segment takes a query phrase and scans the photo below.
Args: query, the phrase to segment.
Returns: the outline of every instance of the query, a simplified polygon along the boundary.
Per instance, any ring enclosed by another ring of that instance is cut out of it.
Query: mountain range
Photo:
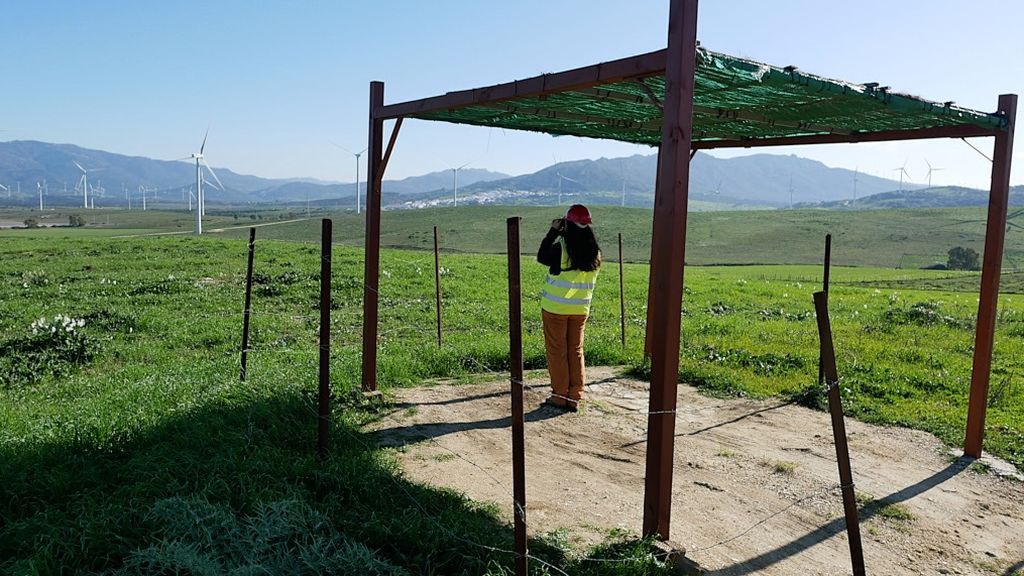
[[[921,185],[904,183],[838,168],[793,155],[756,154],[725,159],[698,152],[691,163],[691,210],[808,207],[847,209],[985,204],[988,192],[964,188],[933,188],[925,191]],[[195,183],[195,166],[191,162],[158,160],[87,149],[69,144],[55,144],[33,141],[0,142],[0,184],[12,189],[8,195],[0,188],[0,203],[31,206],[38,202],[37,181],[45,190],[47,205],[73,205],[81,202],[81,193],[75,194],[81,175],[76,162],[89,170],[89,187],[99,187],[97,206],[125,206],[127,193],[138,203],[139,187],[147,187],[162,202],[184,202]],[[657,156],[639,154],[627,157],[561,162],[529,174],[514,176],[481,169],[461,169],[458,173],[458,204],[552,205],[576,202],[652,206]],[[323,205],[354,206],[355,183],[325,182],[307,178],[270,179],[236,173],[225,168],[215,168],[225,190],[207,189],[209,204],[294,204],[307,202]],[[452,170],[445,170],[383,183],[384,205],[390,208],[413,208],[455,204]]]

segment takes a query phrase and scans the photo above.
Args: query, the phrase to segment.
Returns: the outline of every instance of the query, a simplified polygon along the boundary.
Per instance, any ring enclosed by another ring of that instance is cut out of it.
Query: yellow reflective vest
[[[561,271],[559,275],[546,274],[545,284],[541,292],[542,301],[541,305],[542,309],[554,314],[567,315],[589,315],[590,307],[598,271],[584,271],[572,269],[564,239],[558,238],[561,250]]]

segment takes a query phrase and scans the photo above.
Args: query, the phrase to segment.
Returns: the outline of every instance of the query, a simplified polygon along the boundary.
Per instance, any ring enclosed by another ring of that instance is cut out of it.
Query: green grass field
[[[19,574],[319,573],[362,574],[510,574],[511,556],[484,551],[465,540],[509,550],[512,534],[491,506],[404,480],[390,453],[367,446],[358,426],[377,416],[358,394],[363,260],[361,250],[343,245],[335,249],[332,300],[332,381],[337,399],[332,419],[332,457],[321,465],[314,455],[319,247],[298,242],[308,229],[259,228],[249,379],[242,385],[237,378],[245,250],[242,238],[176,236],[126,239],[75,236],[78,230],[6,231],[0,239],[0,525],[0,572]],[[976,273],[836,267],[833,272],[832,318],[846,410],[853,418],[930,430],[954,446],[962,440],[970,373]],[[679,379],[712,395],[780,396],[820,407],[821,397],[814,394],[818,345],[810,294],[819,287],[820,268],[812,265],[688,267]],[[444,236],[445,346],[434,342],[433,255],[422,250],[385,250],[382,261],[380,379],[384,389],[508,368],[507,302],[504,256],[453,252],[496,249],[504,230],[461,210],[419,214],[420,227],[443,218],[449,231],[477,221],[473,234]],[[1024,297],[1013,294],[1001,298],[986,448],[1024,467]],[[633,263],[626,266],[628,346],[620,347],[616,266],[603,269],[587,334],[588,363],[631,366],[641,374],[647,267]],[[569,550],[555,537],[532,533],[531,551],[572,574],[659,574],[634,539],[613,535],[597,550]],[[527,369],[545,367],[537,295],[544,271],[529,256],[553,209],[540,209],[524,221],[524,344]],[[342,244],[358,237],[355,219],[334,221]],[[611,564],[585,562],[586,556],[632,558],[635,562]],[[83,327],[63,328],[57,314],[85,320]],[[387,213],[384,226],[398,227],[405,213]],[[265,241],[273,229],[290,237]]]
[[[953,208],[863,211],[783,210],[735,212],[693,212],[689,215],[687,257],[688,264],[803,264],[821,262],[824,234],[831,233],[834,238],[833,260],[837,265],[910,269],[946,262],[948,249],[961,245],[982,252],[986,213],[983,208]],[[563,207],[471,206],[452,209],[385,211],[382,217],[382,242],[385,247],[432,250],[432,227],[438,226],[443,247],[450,252],[504,253],[503,222],[509,216],[522,215],[524,238],[542,234],[551,219],[562,215]],[[226,237],[245,237],[248,224],[260,225],[260,238],[312,242],[319,238],[319,217],[333,217],[336,242],[346,245],[362,247],[365,216],[347,212],[313,211],[311,219],[285,223],[281,221],[303,219],[306,213],[299,207],[259,210],[225,207],[210,209],[204,227]],[[193,220],[184,212],[103,210],[85,212],[89,225],[84,229],[0,230],[0,237],[75,237],[80,234],[124,235],[191,232]],[[600,205],[594,208],[599,237],[609,257],[615,254],[616,234],[623,234],[625,260],[646,263],[650,253],[651,210]],[[1024,271],[1024,233],[1012,226],[1006,236],[1004,270]],[[40,217],[36,212],[0,210],[0,221],[20,222],[28,217]],[[81,210],[63,208],[48,214],[50,222],[66,223],[69,214],[83,214]]]

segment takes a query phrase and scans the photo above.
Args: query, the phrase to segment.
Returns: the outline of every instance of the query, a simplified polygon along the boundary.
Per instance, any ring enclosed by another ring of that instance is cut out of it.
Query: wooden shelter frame
[[[664,74],[666,86],[664,101],[656,103],[663,112],[655,192],[649,286],[648,316],[647,349],[651,358],[651,386],[648,422],[643,534],[669,539],[682,300],[690,158],[699,149],[887,141],[994,136],[990,189],[966,431],[963,449],[966,456],[979,458],[982,451],[1006,226],[1017,95],[999,95],[995,115],[1006,119],[1001,127],[958,125],[901,130],[849,131],[751,139],[701,141],[692,139],[698,0],[670,0],[667,49],[533,78],[400,103],[384,105],[384,82],[370,82],[368,168],[363,307],[362,389],[377,389],[378,296],[379,280],[381,183],[404,117],[471,106],[501,106],[521,97],[543,97],[570,90],[599,92],[600,85]],[[386,149],[384,145],[384,121],[395,120]]]

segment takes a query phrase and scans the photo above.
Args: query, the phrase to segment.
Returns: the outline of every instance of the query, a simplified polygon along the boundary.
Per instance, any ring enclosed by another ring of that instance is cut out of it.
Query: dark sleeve
[[[549,267],[549,270],[552,275],[558,275],[561,270],[561,249],[560,245],[557,241],[558,237],[558,230],[551,229],[542,241],[537,254],[537,261]]]

